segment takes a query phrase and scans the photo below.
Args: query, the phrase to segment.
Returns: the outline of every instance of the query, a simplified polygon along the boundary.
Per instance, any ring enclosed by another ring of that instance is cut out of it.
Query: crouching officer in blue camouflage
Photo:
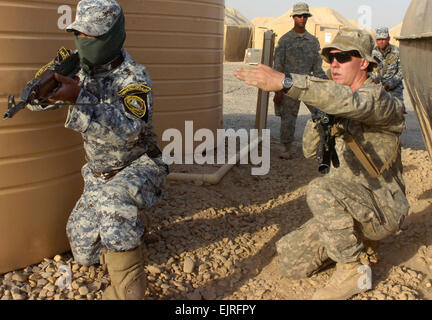
[[[403,83],[403,75],[401,66],[399,49],[397,46],[390,44],[390,35],[387,27],[381,27],[376,29],[376,46],[374,47],[372,55],[378,64],[376,72],[371,74],[372,79],[377,83],[381,83],[384,87],[384,89],[403,101],[403,92],[404,88]]]
[[[328,174],[312,181],[308,187],[306,200],[314,217],[301,227],[281,238],[276,245],[279,257],[280,272],[289,278],[298,279],[304,278],[316,272],[330,259],[336,262],[336,268],[326,287],[316,291],[312,299],[347,299],[370,288],[371,283],[362,259],[366,241],[378,241],[398,231],[409,210],[402,173],[400,138],[405,126],[403,103],[374,82],[367,75],[376,64],[372,56],[373,40],[369,34],[361,30],[345,28],[340,30],[331,44],[323,48],[322,56],[331,66],[331,74],[333,81],[295,74],[286,75],[263,65],[253,69],[239,69],[235,75],[239,79],[266,91],[285,90],[286,95],[309,104],[334,117],[336,123],[332,129],[340,164],[338,168],[332,168]],[[315,157],[320,139],[320,134],[316,124],[309,120],[305,130],[303,140],[303,149],[306,157]]]
[[[76,79],[56,75],[57,79],[62,85],[51,98],[51,102],[65,101],[71,104],[64,127],[80,132],[83,138],[87,162],[81,170],[85,183],[83,194],[74,207],[67,224],[67,233],[75,260],[82,265],[91,265],[100,261],[106,263],[111,280],[111,284],[103,294],[103,299],[141,299],[145,298],[146,278],[143,267],[143,249],[141,245],[141,238],[146,230],[142,217],[143,210],[151,207],[159,197],[169,168],[163,163],[152,123],[153,100],[152,83],[146,68],[133,60],[123,47],[126,35],[125,28],[125,19],[120,5],[114,0],[83,0],[78,3],[76,19],[66,30],[75,34],[75,41],[81,61],[81,70]],[[41,110],[36,106],[28,106],[33,110]]]

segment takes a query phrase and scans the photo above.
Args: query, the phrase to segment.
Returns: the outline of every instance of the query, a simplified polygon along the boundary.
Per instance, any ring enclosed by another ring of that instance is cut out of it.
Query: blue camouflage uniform
[[[82,265],[89,265],[99,262],[99,257],[103,248],[111,252],[122,252],[137,248],[141,243],[141,238],[145,232],[145,226],[142,220],[143,210],[150,208],[161,195],[162,190],[169,167],[163,162],[152,123],[153,103],[152,82],[146,68],[132,59],[125,50],[121,48],[121,56],[114,62],[100,67],[90,74],[81,70],[79,74],[81,90],[75,105],[70,105],[65,126],[82,134],[87,163],[81,168],[85,184],[83,193],[73,209],[67,224],[67,233],[75,260]],[[85,34],[97,36],[102,33],[113,23],[112,18],[121,13],[104,12],[99,6],[101,2],[88,0],[78,7],[76,22],[69,27],[79,31],[84,27]],[[86,24],[85,18],[96,14],[104,17],[99,23]],[[42,106],[28,106],[29,110],[42,111]],[[54,105],[43,109],[48,109],[58,107]],[[104,0],[107,4],[114,1]]]
[[[371,77],[375,82],[380,83],[385,86],[387,91],[399,99],[403,102],[403,92],[404,88],[403,83],[403,74],[400,59],[400,55],[398,47],[389,43],[384,52],[382,52],[378,46],[375,46],[372,52],[372,57],[374,58],[378,65],[376,72],[372,73]],[[387,27],[381,27],[376,29],[376,40],[385,39],[390,39],[389,31]]]

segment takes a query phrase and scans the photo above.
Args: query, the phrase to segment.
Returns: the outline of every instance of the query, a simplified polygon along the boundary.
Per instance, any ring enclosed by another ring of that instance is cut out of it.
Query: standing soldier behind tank
[[[386,91],[388,91],[403,102],[403,92],[404,88],[403,83],[403,76],[399,54],[399,49],[397,46],[390,44],[390,35],[387,27],[381,27],[376,29],[376,45],[373,50],[373,57],[378,64],[377,72],[372,74],[371,76],[376,83],[381,83]]]
[[[152,123],[153,93],[151,80],[145,67],[133,60],[123,47],[126,36],[124,15],[120,5],[114,0],[81,0],[77,6],[76,19],[66,30],[75,34],[75,42],[81,61],[81,70],[76,79],[55,75],[61,86],[48,101],[52,102],[63,101],[71,104],[64,126],[82,134],[87,163],[82,167],[82,174],[85,182],[83,194],[76,204],[69,218],[66,229],[74,259],[80,264],[88,266],[99,262],[106,264],[112,283],[105,291],[101,299],[114,300],[144,299],[146,289],[146,281],[141,240],[145,232],[145,225],[143,217],[144,210],[150,208],[159,197],[168,169],[161,159],[161,155]],[[27,106],[34,111],[40,111],[42,106]],[[56,108],[55,104],[44,109]]]
[[[294,25],[293,29],[281,37],[275,50],[274,61],[274,69],[284,73],[292,73],[308,75],[312,75],[321,78],[327,78],[322,68],[322,60],[319,54],[320,46],[318,39],[305,30],[308,18],[312,16],[309,10],[309,6],[305,3],[300,2],[295,4],[291,15],[294,21]],[[274,98],[275,114],[281,118],[280,135],[280,141],[282,145],[282,150],[280,157],[284,159],[292,159],[292,144],[294,137],[297,116],[299,111],[300,102],[292,99],[281,92],[276,92]]]

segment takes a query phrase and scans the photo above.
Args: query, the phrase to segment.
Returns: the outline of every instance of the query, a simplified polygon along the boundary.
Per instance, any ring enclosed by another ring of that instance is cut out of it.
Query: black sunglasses
[[[333,63],[334,59],[335,59],[342,64],[351,61],[353,56],[361,58],[361,56],[359,52],[357,51],[344,51],[342,52],[330,53],[329,52],[328,57],[330,64]]]
[[[294,17],[298,17],[309,18],[310,16],[306,14],[302,15],[294,15]]]

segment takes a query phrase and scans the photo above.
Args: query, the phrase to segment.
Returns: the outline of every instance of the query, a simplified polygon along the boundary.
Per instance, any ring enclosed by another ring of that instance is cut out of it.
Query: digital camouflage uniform
[[[338,127],[355,139],[378,168],[384,167],[387,161],[391,165],[377,178],[373,178],[363,166],[344,139],[344,135],[336,136],[336,149],[340,162],[340,168],[331,168],[329,174],[314,180],[309,184],[307,195],[307,203],[313,215],[312,219],[298,229],[286,235],[278,241],[277,248],[281,273],[290,278],[297,279],[307,277],[320,268],[328,258],[336,262],[344,264],[358,261],[364,247],[363,240],[379,240],[398,231],[409,209],[402,173],[402,166],[399,139],[405,127],[404,110],[403,103],[385,91],[381,85],[377,85],[370,79],[366,80],[361,87],[353,93],[349,87],[340,85],[332,81],[303,75],[292,74],[294,85],[287,93],[291,98],[300,100],[336,117]],[[319,139],[319,134],[315,124],[310,119],[304,132],[303,145],[305,156],[311,157],[315,156]],[[348,38],[353,36],[348,32]]]
[[[306,31],[304,34],[299,34],[292,30],[281,37],[275,50],[274,61],[274,69],[284,73],[293,73],[307,75],[312,75],[321,78],[327,78],[322,68],[322,60],[319,54],[320,48],[319,40]],[[285,144],[291,143],[294,140],[295,126],[300,105],[300,101],[294,100],[285,95],[281,105],[275,104],[275,114],[281,118],[280,137],[280,143]]]
[[[388,46],[383,53],[378,46],[375,46],[372,52],[372,56],[378,65],[377,71],[371,74],[372,79],[381,84],[388,86],[387,90],[395,96],[403,101],[403,75],[400,60],[400,55],[398,47],[389,43]],[[390,40],[390,35],[387,27],[380,27],[376,29],[375,34],[377,40]]]
[[[388,91],[395,96],[403,101],[403,92],[404,88],[403,83],[403,77],[402,68],[400,63],[400,59],[399,48],[394,45],[390,44],[387,48],[383,54],[378,47],[375,47],[372,54],[378,64],[377,73],[372,76],[375,80],[376,79],[384,85],[388,85],[389,90]]]
[[[78,106],[70,108],[65,126],[82,134],[88,163],[82,169],[85,185],[84,192],[73,210],[68,222],[67,231],[75,259],[81,263],[86,265],[98,262],[101,246],[111,251],[126,251],[137,247],[145,230],[139,218],[140,210],[150,208],[161,194],[161,189],[166,176],[167,170],[160,157],[152,158],[147,154],[154,154],[158,147],[152,123],[152,91],[143,93],[153,86],[145,67],[137,63],[124,50],[125,60],[117,69],[90,77],[82,76],[82,90],[76,103],[96,103],[96,107]],[[137,95],[146,100],[147,112],[143,118],[139,118],[130,112],[123,102],[129,96]],[[108,172],[121,169],[112,179],[105,180],[92,172]],[[126,96],[121,96],[120,91],[130,90]]]
[[[151,207],[160,195],[169,168],[162,161],[152,123],[153,101],[152,83],[146,68],[133,60],[126,51],[122,49],[124,60],[121,64],[113,68],[101,69],[92,76],[80,70],[79,74],[81,90],[74,107],[70,105],[65,126],[82,134],[87,163],[81,168],[85,184],[83,194],[74,207],[67,224],[67,233],[75,260],[83,265],[90,265],[98,262],[102,247],[111,252],[122,252],[137,248],[141,243],[141,238],[145,231],[141,215],[143,210]],[[88,10],[100,10],[101,1],[81,1],[88,6],[79,7],[75,28],[79,28],[79,24],[88,27],[80,17]],[[106,19],[100,19],[100,25],[92,25],[92,30],[88,30],[86,34],[92,33],[96,35],[106,28],[105,24],[113,13],[105,12]],[[28,106],[33,110],[41,110],[41,106]],[[117,173],[108,179],[103,174]],[[104,4],[113,1],[105,0]]]

